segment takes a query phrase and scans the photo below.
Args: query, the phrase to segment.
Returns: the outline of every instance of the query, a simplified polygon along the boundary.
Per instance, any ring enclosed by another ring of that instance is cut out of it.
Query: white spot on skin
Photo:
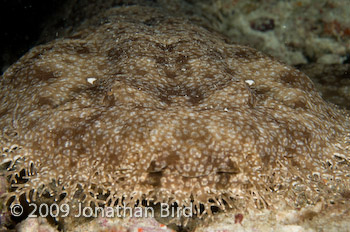
[[[87,77],[87,83],[88,81],[91,85],[92,84],[98,79],[94,77],[89,77],[88,79]]]
[[[254,80],[245,80],[246,83],[251,86],[251,85],[255,84]]]

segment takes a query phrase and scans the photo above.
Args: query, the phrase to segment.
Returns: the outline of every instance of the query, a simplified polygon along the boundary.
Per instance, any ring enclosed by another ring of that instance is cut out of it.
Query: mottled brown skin
[[[65,200],[70,201],[77,190],[82,189],[87,201],[101,202],[109,205],[134,202],[140,198],[155,202],[177,203],[181,206],[187,206],[193,201],[197,215],[211,214],[211,205],[224,209],[229,206],[241,208],[258,207],[273,207],[275,202],[283,201],[298,207],[321,199],[334,200],[342,199],[342,193],[349,191],[349,151],[348,147],[350,122],[346,114],[323,100],[308,77],[302,73],[248,47],[228,43],[218,35],[192,23],[183,16],[178,17],[155,8],[131,6],[111,9],[105,14],[107,18],[100,24],[95,24],[69,38],[59,39],[34,48],[6,71],[1,80],[0,126],[1,130],[2,163],[13,161],[8,166],[8,173],[17,189],[9,193],[8,197],[26,194],[28,200],[33,200],[47,191],[57,199],[60,193],[67,193]],[[27,171],[28,183],[17,185],[15,175],[23,169]],[[97,200],[97,195],[105,193],[106,199]],[[204,205],[204,211],[199,211],[199,204]]]

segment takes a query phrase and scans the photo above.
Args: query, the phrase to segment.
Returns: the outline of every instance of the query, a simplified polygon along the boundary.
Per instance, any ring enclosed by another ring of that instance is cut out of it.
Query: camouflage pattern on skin
[[[255,207],[273,207],[275,202],[283,201],[296,208],[322,200],[333,201],[343,200],[344,192],[349,192],[349,141],[350,121],[347,115],[322,99],[307,75],[249,47],[227,43],[223,37],[191,22],[184,17],[151,7],[128,6],[110,9],[102,23],[68,37],[35,47],[4,73],[0,83],[0,119],[2,156],[0,162],[7,165],[7,174],[15,190],[7,194],[7,200],[15,198],[14,203],[24,194],[29,202],[48,193],[57,200],[65,193],[64,202],[71,202],[80,191],[81,201],[112,205],[125,203],[132,205],[139,200],[177,204],[182,206],[194,205],[194,212],[200,217],[212,213],[212,205],[224,210],[228,207],[244,208]],[[20,179],[29,179],[24,184]],[[25,169],[25,176],[19,173]]]

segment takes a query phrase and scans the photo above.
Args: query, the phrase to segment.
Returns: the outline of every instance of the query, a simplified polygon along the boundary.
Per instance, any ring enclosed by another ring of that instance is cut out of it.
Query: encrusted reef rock
[[[99,20],[91,20],[84,30],[33,48],[5,72],[0,81],[0,95],[1,161],[13,189],[4,195],[7,203],[23,203],[21,196],[29,202],[54,202],[61,203],[83,202],[87,205],[122,206],[133,206],[146,202],[154,204],[164,203],[193,208],[193,217],[199,218],[233,208],[244,211],[255,208],[272,209],[282,202],[292,208],[315,204],[320,201],[328,203],[343,204],[349,196],[349,144],[350,120],[346,113],[323,100],[308,77],[297,70],[251,48],[229,43],[214,31],[197,25],[185,17],[156,7],[125,6],[113,8],[102,14]]]

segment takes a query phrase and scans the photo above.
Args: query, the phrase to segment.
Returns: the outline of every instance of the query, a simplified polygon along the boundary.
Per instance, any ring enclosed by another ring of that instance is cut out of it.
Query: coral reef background
[[[50,0],[46,1],[42,0],[30,0],[26,1],[18,0],[2,0],[0,3],[0,8],[2,11],[0,15],[0,37],[2,42],[0,44],[0,75],[13,63],[21,56],[37,43],[43,29],[52,18],[52,15],[59,9],[60,9],[65,2],[65,0]]]

